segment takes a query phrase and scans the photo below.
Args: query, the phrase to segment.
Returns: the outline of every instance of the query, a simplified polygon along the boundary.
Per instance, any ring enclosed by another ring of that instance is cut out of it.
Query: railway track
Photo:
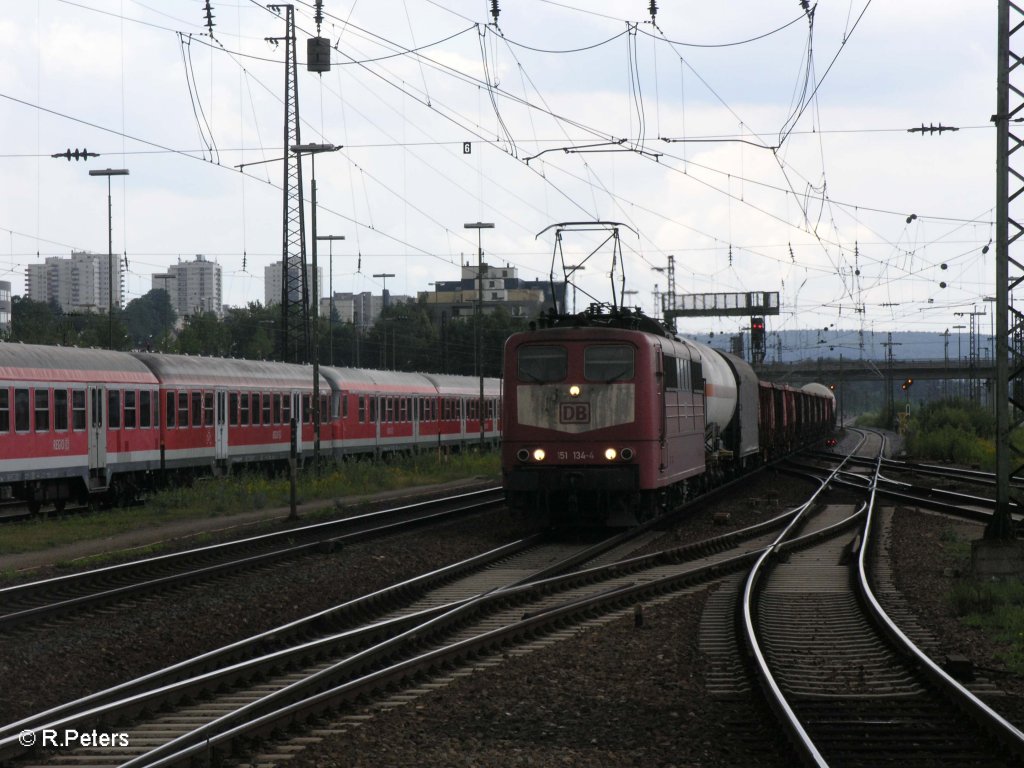
[[[294,528],[287,530],[32,582],[0,589],[0,634],[85,609],[90,609],[128,599],[157,594],[173,589],[279,563],[311,553],[329,551],[344,544],[486,510],[504,503],[501,488],[492,488]]]
[[[745,581],[742,605],[744,641],[754,661],[759,682],[803,762],[814,765],[930,766],[938,764],[993,766],[1019,765],[1024,756],[1024,735],[941,669],[897,627],[876,598],[873,582],[884,579],[885,568],[874,549],[878,533],[876,499],[879,461],[862,507],[828,506],[822,514],[797,524],[764,553]]]
[[[752,528],[662,552],[628,558],[653,536],[641,529],[589,546],[524,541],[493,555],[496,561],[462,566],[465,572],[432,574],[429,585],[408,583],[398,588],[400,607],[393,605],[394,597],[376,594],[212,654],[197,662],[183,665],[15,723],[0,731],[0,759],[10,759],[24,751],[16,736],[23,730],[87,728],[137,717],[140,712],[176,707],[173,713],[138,725],[128,734],[132,749],[94,750],[56,755],[60,764],[102,764],[106,756],[112,764],[174,764],[192,759],[203,750],[230,751],[255,735],[348,706],[356,700],[387,695],[390,688],[414,686],[450,668],[593,618],[628,610],[639,601],[656,600],[696,585],[705,585],[749,562],[793,514],[792,510]],[[177,706],[184,701],[197,701],[190,709]],[[211,692],[226,689],[226,693],[216,698]],[[34,754],[32,765],[46,756]]]
[[[13,724],[0,731],[0,757],[21,765],[175,765],[244,755],[244,765],[266,761],[275,764],[310,739],[300,736],[280,742],[280,734],[304,723],[361,718],[371,702],[408,701],[475,667],[536,643],[538,638],[571,635],[576,627],[715,582],[735,584],[738,593],[755,563],[774,551],[791,570],[781,584],[776,580],[754,612],[775,635],[770,656],[780,678],[802,698],[789,708],[809,722],[811,752],[832,757],[817,764],[851,765],[862,756],[841,751],[865,748],[849,734],[865,727],[879,727],[878,751],[867,758],[871,765],[883,765],[885,734],[910,740],[926,720],[912,718],[902,705],[917,707],[916,690],[931,691],[935,683],[910,680],[922,664],[874,655],[891,641],[857,611],[857,597],[836,597],[840,561],[855,560],[852,527],[864,515],[848,504],[822,505],[822,496],[754,528],[687,546],[641,556],[629,556],[646,538],[602,542],[596,550],[554,542],[525,541],[495,555],[493,563],[462,564],[462,572],[436,572],[431,584],[406,583],[399,604],[378,593],[274,631],[256,642],[238,643],[205,658],[205,671],[184,664],[124,687]],[[132,746],[28,754],[13,742],[17,727],[39,730],[49,724],[110,728],[127,718],[137,724],[124,731]],[[709,691],[749,695],[759,684],[746,676],[742,653],[717,640],[719,652],[707,674]],[[778,530],[794,523],[803,538],[799,544],[776,545]],[[827,709],[826,684],[848,686],[839,706]],[[811,646],[801,646],[792,630],[802,624],[816,627]],[[941,703],[930,708],[921,703],[920,718],[951,716]],[[996,753],[977,756],[981,765],[1015,764]],[[251,751],[254,743],[276,734],[279,742]],[[143,721],[137,713],[165,709],[162,715]],[[855,633],[859,640],[843,647],[840,640]],[[161,687],[168,700],[147,698]],[[802,606],[789,613],[784,606],[795,599]],[[839,649],[840,658],[826,659],[832,649]],[[900,662],[910,671],[890,671]]]

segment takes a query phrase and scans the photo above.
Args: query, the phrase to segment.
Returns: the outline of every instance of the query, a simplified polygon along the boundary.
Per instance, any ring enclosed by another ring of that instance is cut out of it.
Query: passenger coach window
[[[119,429],[121,421],[121,394],[120,390],[108,390],[108,427],[111,429]]]
[[[83,431],[86,427],[86,394],[84,390],[72,390],[72,426],[75,431]]]
[[[29,397],[29,389],[15,389],[15,430],[19,432],[27,432],[30,426]]]
[[[5,433],[10,431],[10,389],[2,389],[0,392],[0,432]]]
[[[126,390],[124,394],[124,428],[131,429],[135,428],[136,422],[136,392],[132,390]]]
[[[139,404],[139,424],[140,428],[148,428],[151,426],[152,404],[151,391],[141,391],[139,395],[140,399]]]
[[[518,351],[518,373],[520,378],[540,383],[560,381],[565,378],[567,371],[567,352],[565,348],[555,346],[539,345],[521,347]]]
[[[175,427],[175,416],[176,412],[175,407],[175,392],[166,392],[165,409],[166,427]]]
[[[188,427],[188,392],[178,392],[178,423],[179,427]]]
[[[35,389],[35,431],[40,432],[49,430],[49,391],[44,389]]]
[[[68,429],[68,391],[65,389],[54,389],[54,430],[65,431]]]
[[[584,352],[584,378],[589,381],[598,381],[607,383],[632,378],[634,374],[634,364],[633,347],[626,345],[597,345],[586,348]]]
[[[202,424],[202,393],[198,391],[193,391],[191,394],[191,404],[192,416],[191,427],[200,427]]]

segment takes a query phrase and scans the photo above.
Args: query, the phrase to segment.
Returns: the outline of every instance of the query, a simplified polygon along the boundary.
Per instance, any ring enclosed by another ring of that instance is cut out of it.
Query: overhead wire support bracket
[[[628,140],[624,138],[613,141],[596,143],[589,145],[583,145],[576,147],[558,147],[544,150],[523,160],[528,164],[532,160],[550,152],[562,152],[566,154],[575,154],[609,152],[632,152],[653,157],[659,161],[662,154],[641,149],[623,146]]]

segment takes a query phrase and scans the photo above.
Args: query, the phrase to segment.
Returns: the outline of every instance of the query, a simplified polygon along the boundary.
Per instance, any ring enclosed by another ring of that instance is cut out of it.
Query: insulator
[[[498,0],[491,0],[491,14],[493,18],[493,23],[497,26],[500,11]]]

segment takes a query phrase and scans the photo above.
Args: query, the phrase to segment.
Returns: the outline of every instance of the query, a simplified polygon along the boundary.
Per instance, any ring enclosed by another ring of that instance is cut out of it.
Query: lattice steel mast
[[[286,34],[284,38],[267,38],[275,42],[285,41],[285,107],[283,157],[284,170],[283,189],[282,283],[281,292],[281,359],[287,362],[306,362],[309,358],[309,290],[306,279],[304,209],[303,203],[302,164],[299,157],[294,156],[290,148],[301,144],[297,76],[296,45],[294,18],[294,5],[268,5],[275,12],[286,11]]]

